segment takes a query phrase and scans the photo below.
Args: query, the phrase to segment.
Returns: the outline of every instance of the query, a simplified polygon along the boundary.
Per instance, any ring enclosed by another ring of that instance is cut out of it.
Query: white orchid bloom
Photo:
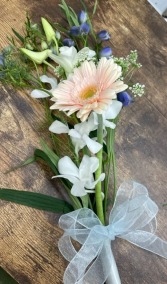
[[[49,90],[48,91],[52,93],[52,92],[57,86],[57,80],[55,78],[51,78],[45,75],[44,75],[40,76],[40,78],[41,82],[45,83],[49,83],[51,85],[51,89]],[[43,90],[40,90],[36,89],[32,91],[30,95],[32,96],[30,97],[37,98],[45,98],[51,96],[48,93]]]
[[[49,128],[49,132],[50,131],[56,134],[60,134],[69,133],[69,129],[70,130],[68,126],[65,124],[57,120],[53,122]]]
[[[115,122],[114,124],[111,120],[110,122],[111,119],[115,119],[118,115],[122,108],[122,103],[116,100],[113,100],[111,105],[102,113],[103,121],[103,125],[104,131],[106,127],[108,127],[112,129],[114,129],[116,127]],[[96,113],[94,111],[93,116],[94,114],[94,124],[97,125],[98,125],[98,117]]]
[[[94,124],[94,119],[93,115],[90,115],[89,119],[86,121],[75,125],[74,128],[75,129],[69,129],[69,127],[63,123],[59,121],[57,121],[53,122],[49,128],[50,131],[57,134],[68,133],[68,134],[71,138],[73,144],[75,148],[75,152],[78,156],[78,151],[84,147],[85,146],[87,146],[90,151],[94,154],[98,152],[102,147],[102,145],[93,139],[89,137],[90,132],[95,130],[97,129],[97,125]]]
[[[52,177],[55,178],[59,177],[63,178],[68,179],[73,185],[71,189],[71,194],[75,196],[81,197],[86,195],[88,193],[92,193],[95,191],[93,190],[98,182],[103,181],[105,177],[105,175],[103,172],[95,182],[93,174],[99,167],[99,162],[98,158],[94,157],[90,157],[86,155],[84,155],[80,164],[79,169],[68,156],[66,156],[60,159],[58,163],[58,170],[60,174],[60,175]]]
[[[92,115],[91,115],[87,121],[80,123],[75,125],[74,128],[69,131],[69,134],[71,137],[72,142],[75,147],[75,151],[77,155],[79,151],[80,150],[86,146],[87,146],[90,151],[94,154],[96,154],[102,147],[102,145],[93,139],[89,137],[90,132],[96,130],[97,128],[97,127],[94,123],[94,119]]]
[[[84,48],[77,52],[77,49],[73,46],[70,47],[64,46],[59,49],[60,53],[58,55],[50,54],[49,57],[58,64],[63,67],[67,76],[72,73],[74,68],[80,61],[89,60],[90,60],[96,55],[95,51],[91,50],[87,47]]]

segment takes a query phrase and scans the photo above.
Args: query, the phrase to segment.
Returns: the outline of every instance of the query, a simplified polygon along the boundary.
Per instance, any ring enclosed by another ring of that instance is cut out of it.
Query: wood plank
[[[144,184],[148,187],[151,197],[158,204],[160,211],[158,218],[158,235],[167,240],[167,208],[161,205],[167,201],[166,179],[167,157],[167,105],[166,101],[167,79],[167,50],[166,23],[151,6],[146,0],[133,1],[129,0],[101,0],[94,22],[96,30],[107,29],[112,34],[111,43],[114,54],[121,56],[127,55],[131,49],[137,49],[143,67],[136,76],[146,87],[146,95],[142,98],[124,110],[117,131],[117,145],[118,185],[124,180],[132,178]],[[21,206],[0,202],[1,213],[0,230],[0,243],[1,253],[0,264],[21,284],[35,284],[62,283],[63,274],[66,264],[57,249],[57,242],[61,234],[60,230],[57,225],[58,216]],[[50,180],[52,174],[41,165],[35,164],[6,175],[4,173],[7,169],[19,163],[33,153],[33,149],[39,145],[40,136],[46,137],[46,133],[40,133],[39,126],[43,120],[44,114],[43,109],[39,101],[32,100],[26,93],[0,87],[0,114],[1,122],[0,131],[1,143],[0,148],[1,162],[0,185],[6,187],[10,187],[34,191],[49,194],[55,196],[61,196],[62,191],[59,184]],[[133,246],[122,240],[117,240],[112,244],[123,284],[151,284],[165,284],[167,279],[166,260]],[[0,45],[5,47],[6,41],[6,34],[10,33],[11,26],[20,31],[27,10],[34,20],[39,20],[41,15],[48,17],[53,20],[61,19],[57,6],[59,1],[46,0],[40,1],[13,0],[7,1],[1,0],[1,21],[0,30],[1,34]],[[72,7],[79,11],[79,1],[68,1]],[[86,1],[90,11],[94,1]]]

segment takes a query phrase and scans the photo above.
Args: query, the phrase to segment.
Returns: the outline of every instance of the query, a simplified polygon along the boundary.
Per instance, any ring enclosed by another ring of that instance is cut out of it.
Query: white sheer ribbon
[[[92,210],[85,208],[77,210],[61,216],[59,222],[60,227],[64,230],[64,234],[59,241],[59,249],[63,256],[70,262],[64,274],[64,284],[102,284],[105,282],[112,284],[117,284],[121,283],[111,248],[111,242],[117,237],[124,239],[146,250],[150,251],[167,259],[167,243],[155,235],[154,233],[156,229],[156,215],[158,211],[157,205],[149,198],[147,189],[142,185],[133,181],[129,181],[123,183],[118,190],[114,206],[110,214],[108,226],[103,226],[97,216]],[[72,244],[71,239],[78,241],[81,245],[81,249],[77,252]]]

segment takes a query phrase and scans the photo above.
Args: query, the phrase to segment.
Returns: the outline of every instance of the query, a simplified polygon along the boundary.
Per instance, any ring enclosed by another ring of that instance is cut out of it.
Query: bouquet
[[[60,218],[59,224],[65,233],[59,241],[59,249],[63,256],[70,262],[64,274],[63,283],[117,284],[121,283],[117,268],[111,248],[111,242],[117,237],[124,239],[140,247],[167,258],[167,243],[155,235],[157,206],[149,197],[147,190],[144,186],[134,181],[125,181],[117,190],[116,175],[116,165],[114,148],[115,132],[122,108],[127,108],[132,103],[137,103],[138,98],[144,94],[144,85],[134,81],[134,73],[141,67],[136,49],[125,57],[116,57],[111,48],[112,42],[111,37],[107,30],[94,31],[92,22],[97,6],[97,0],[94,4],[92,15],[88,15],[85,5],[78,15],[62,0],[60,7],[65,16],[66,26],[59,23],[51,23],[45,18],[41,17],[41,25],[32,22],[28,15],[25,24],[25,35],[23,36],[14,30],[15,38],[10,38],[10,45],[1,52],[0,59],[0,79],[3,84],[9,84],[17,88],[31,88],[30,95],[33,99],[40,99],[45,109],[46,117],[44,128],[47,128],[50,138],[51,148],[43,139],[41,143],[42,149],[35,149],[34,156],[25,161],[21,166],[29,164],[39,159],[44,160],[52,170],[54,179],[60,179],[64,190],[67,194],[67,200],[61,200],[35,193],[1,189],[0,198],[41,209],[64,213]],[[80,243],[80,249],[77,250],[71,239]],[[109,215],[107,209],[112,207]]]

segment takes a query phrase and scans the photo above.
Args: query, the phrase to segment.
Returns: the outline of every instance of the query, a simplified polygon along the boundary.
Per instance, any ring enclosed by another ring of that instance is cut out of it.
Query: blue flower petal
[[[129,93],[124,91],[117,94],[117,100],[121,102],[122,102],[123,106],[127,106],[133,102],[133,101],[132,97],[128,94]]]

